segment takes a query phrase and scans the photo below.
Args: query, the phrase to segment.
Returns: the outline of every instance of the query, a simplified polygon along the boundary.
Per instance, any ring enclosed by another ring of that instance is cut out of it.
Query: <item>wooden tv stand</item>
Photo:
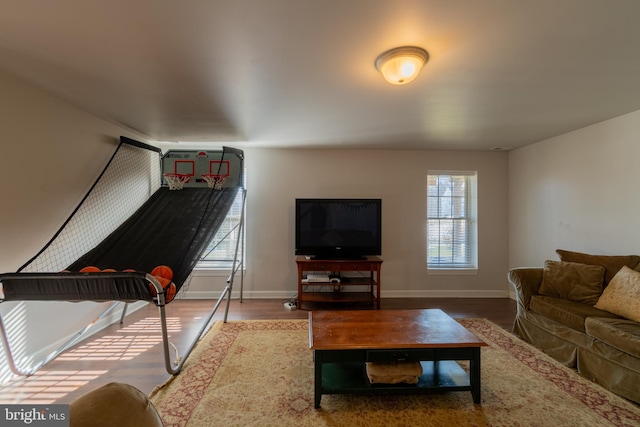
[[[296,260],[298,271],[298,305],[301,309],[304,303],[368,303],[374,305],[376,309],[380,309],[380,275],[382,260],[378,257],[367,257],[363,259],[334,259],[330,260],[310,258],[303,256],[297,256]],[[333,277],[339,278],[341,282],[316,282],[307,280],[308,275],[313,273],[320,274],[325,273]]]

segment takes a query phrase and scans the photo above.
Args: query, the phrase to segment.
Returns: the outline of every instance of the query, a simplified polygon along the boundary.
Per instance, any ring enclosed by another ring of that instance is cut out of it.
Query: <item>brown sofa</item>
[[[517,313],[513,329],[514,333],[567,366],[575,369],[583,376],[593,380],[611,391],[636,403],[640,403],[640,256],[600,256],[562,250],[557,250],[561,261],[545,261],[545,268],[515,268],[509,271],[508,278],[516,291]]]

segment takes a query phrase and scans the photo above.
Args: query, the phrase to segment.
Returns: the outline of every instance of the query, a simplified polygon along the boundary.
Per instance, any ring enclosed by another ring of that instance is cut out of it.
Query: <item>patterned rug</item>
[[[319,410],[313,408],[313,358],[308,346],[308,324],[306,320],[252,321],[217,322],[202,340],[188,359],[182,372],[152,392],[152,399],[167,426],[261,426],[458,426],[640,426],[640,408],[592,383],[485,319],[459,319],[461,323],[490,345],[482,348],[482,405],[474,405],[470,392],[450,392],[441,394],[388,396],[354,395],[323,395]]]

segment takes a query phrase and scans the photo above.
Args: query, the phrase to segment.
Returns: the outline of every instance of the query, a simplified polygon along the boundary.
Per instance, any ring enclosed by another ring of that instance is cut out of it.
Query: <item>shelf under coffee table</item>
[[[314,353],[314,381],[315,407],[319,408],[322,394],[386,394],[429,393],[447,391],[471,391],[474,403],[481,403],[480,382],[481,347],[487,345],[475,335],[439,309],[419,310],[360,310],[314,311],[309,313],[310,348]],[[416,384],[371,384],[366,373],[365,362],[393,362],[397,361],[421,362],[423,372]],[[469,374],[459,366],[458,360],[469,360]]]

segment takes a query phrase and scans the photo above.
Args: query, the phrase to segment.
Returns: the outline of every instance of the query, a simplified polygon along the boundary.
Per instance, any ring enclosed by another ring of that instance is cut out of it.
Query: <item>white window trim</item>
[[[474,183],[474,187],[469,195],[472,203],[468,206],[471,211],[467,217],[468,221],[474,228],[473,232],[475,237],[472,239],[474,244],[472,248],[471,259],[473,266],[464,265],[466,266],[457,267],[449,265],[440,267],[438,266],[431,266],[426,261],[428,257],[425,255],[425,261],[428,275],[439,275],[443,276],[450,275],[478,275],[478,232],[477,228],[478,218],[477,208],[478,202],[478,184],[477,171],[440,170],[428,170],[426,176],[439,175],[470,176],[475,177]],[[426,249],[428,252],[428,211],[426,217],[427,225],[427,236]],[[427,189],[427,204],[428,202],[428,187]]]

